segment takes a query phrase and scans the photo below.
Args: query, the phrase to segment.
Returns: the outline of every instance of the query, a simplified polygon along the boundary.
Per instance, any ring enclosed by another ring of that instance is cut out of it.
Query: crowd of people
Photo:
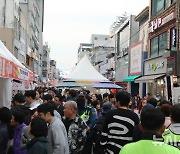
[[[155,98],[141,98],[137,95],[132,97],[127,91],[120,91],[115,94],[111,93],[97,94],[93,94],[87,90],[79,90],[69,89],[64,91],[56,89],[50,89],[36,88],[38,89],[25,91],[24,95],[20,92],[13,96],[11,109],[4,107],[0,107],[0,154],[120,154],[143,154],[147,153],[154,154],[180,154],[180,104],[173,104],[166,100],[158,100]]]

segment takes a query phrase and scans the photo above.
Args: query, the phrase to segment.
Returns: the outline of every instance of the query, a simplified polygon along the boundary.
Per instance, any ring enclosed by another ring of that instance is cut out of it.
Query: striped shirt
[[[107,114],[107,115],[104,123],[102,132],[101,139],[100,143],[103,148],[104,150],[105,148],[105,153],[110,154],[119,154],[119,152],[124,145],[133,141],[132,135],[133,133],[134,126],[138,125],[139,121],[138,115],[129,110],[123,109],[116,109],[111,111]]]

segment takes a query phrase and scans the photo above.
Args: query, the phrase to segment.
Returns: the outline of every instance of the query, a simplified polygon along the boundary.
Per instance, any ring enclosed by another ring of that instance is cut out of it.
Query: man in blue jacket
[[[97,120],[97,113],[95,108],[93,107],[88,106],[85,102],[85,96],[82,94],[80,94],[77,99],[78,113],[81,118],[85,121],[87,125],[87,130],[86,128],[87,134],[87,139],[83,150],[84,152],[82,153],[91,153],[92,145],[93,141],[92,130]]]

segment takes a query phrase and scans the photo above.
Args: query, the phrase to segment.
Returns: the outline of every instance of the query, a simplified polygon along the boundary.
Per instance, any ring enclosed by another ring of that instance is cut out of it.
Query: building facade
[[[57,69],[56,64],[57,62],[54,60],[50,60],[50,64],[49,75],[49,84],[48,82],[49,86],[54,86],[58,84],[60,76],[59,70]]]
[[[86,56],[91,57],[92,48],[92,44],[88,43],[80,43],[80,45],[78,51],[78,62],[77,63],[79,63],[79,61],[85,56],[83,55],[88,55]]]
[[[108,71],[108,61],[107,57],[109,53],[114,53],[114,44],[113,40],[108,36],[110,35],[94,34],[93,34],[91,38],[92,49],[91,58],[90,57],[91,61],[91,62],[99,72],[107,78],[111,77],[110,76],[109,72]]]
[[[144,71],[144,76],[136,80],[138,81],[145,82],[147,87],[147,91],[152,97],[156,96],[160,96],[166,99],[172,99],[173,95],[173,88],[178,85],[180,72],[179,63],[180,56],[179,55],[179,9],[180,5],[178,0],[161,0],[161,2],[154,0],[150,0],[149,19],[150,17],[149,24],[148,47],[148,59],[144,63],[145,70]]]
[[[28,54],[26,54],[26,60],[28,67],[30,67],[32,71],[34,71],[39,77],[39,79],[42,75],[42,61],[43,43],[43,38],[42,34],[43,30],[44,9],[44,0],[30,0],[32,1],[24,0],[19,0],[20,8],[22,11],[24,15],[27,20],[27,23],[29,32],[26,38],[26,47],[28,52],[30,49],[30,55]]]
[[[43,46],[42,61],[42,81],[43,83],[47,83],[48,81],[49,76],[50,64],[50,49],[47,43]]]
[[[130,75],[131,77],[127,79],[131,82],[131,91],[134,91],[133,86],[134,84],[138,84],[139,89],[137,90],[140,97],[144,97],[146,94],[146,84],[140,82],[140,83],[133,82],[135,81],[133,80],[137,78],[135,77],[143,76],[144,74],[144,60],[148,59],[147,58],[148,42],[148,38],[149,20],[149,6],[148,6],[140,12],[135,18],[135,21],[139,22],[139,41],[135,45],[131,46],[130,53]],[[136,78],[133,78],[134,77]]]
[[[41,71],[42,63],[41,58],[43,47],[43,40],[42,36],[43,28],[44,6],[44,0],[30,0],[32,1],[24,0],[0,0],[0,38],[6,46],[14,55],[19,61],[29,69],[35,72],[36,76],[41,76],[42,70]]]
[[[139,27],[139,23],[134,20],[135,16],[133,15],[129,15],[131,16],[123,16],[123,22],[120,22],[120,24],[118,24],[118,28],[115,29],[114,34],[112,37],[114,37],[115,43],[115,62],[116,60],[115,67],[115,79],[116,83],[123,87],[126,90],[131,91],[130,84],[130,82],[123,81],[129,76],[129,57],[130,47],[137,43],[139,39],[139,32],[138,34]]]
[[[9,50],[10,51],[13,53],[16,58],[19,58],[18,53],[19,55],[20,45],[20,19],[19,0],[13,0],[15,1],[9,0],[0,0],[0,34],[0,38]]]

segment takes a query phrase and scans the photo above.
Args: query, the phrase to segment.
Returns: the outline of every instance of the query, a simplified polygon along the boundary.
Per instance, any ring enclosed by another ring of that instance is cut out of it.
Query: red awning
[[[26,81],[30,82],[34,81],[34,73],[28,69],[18,61],[10,51],[6,48],[4,44],[0,41],[0,77],[6,78],[10,78],[18,80]]]

